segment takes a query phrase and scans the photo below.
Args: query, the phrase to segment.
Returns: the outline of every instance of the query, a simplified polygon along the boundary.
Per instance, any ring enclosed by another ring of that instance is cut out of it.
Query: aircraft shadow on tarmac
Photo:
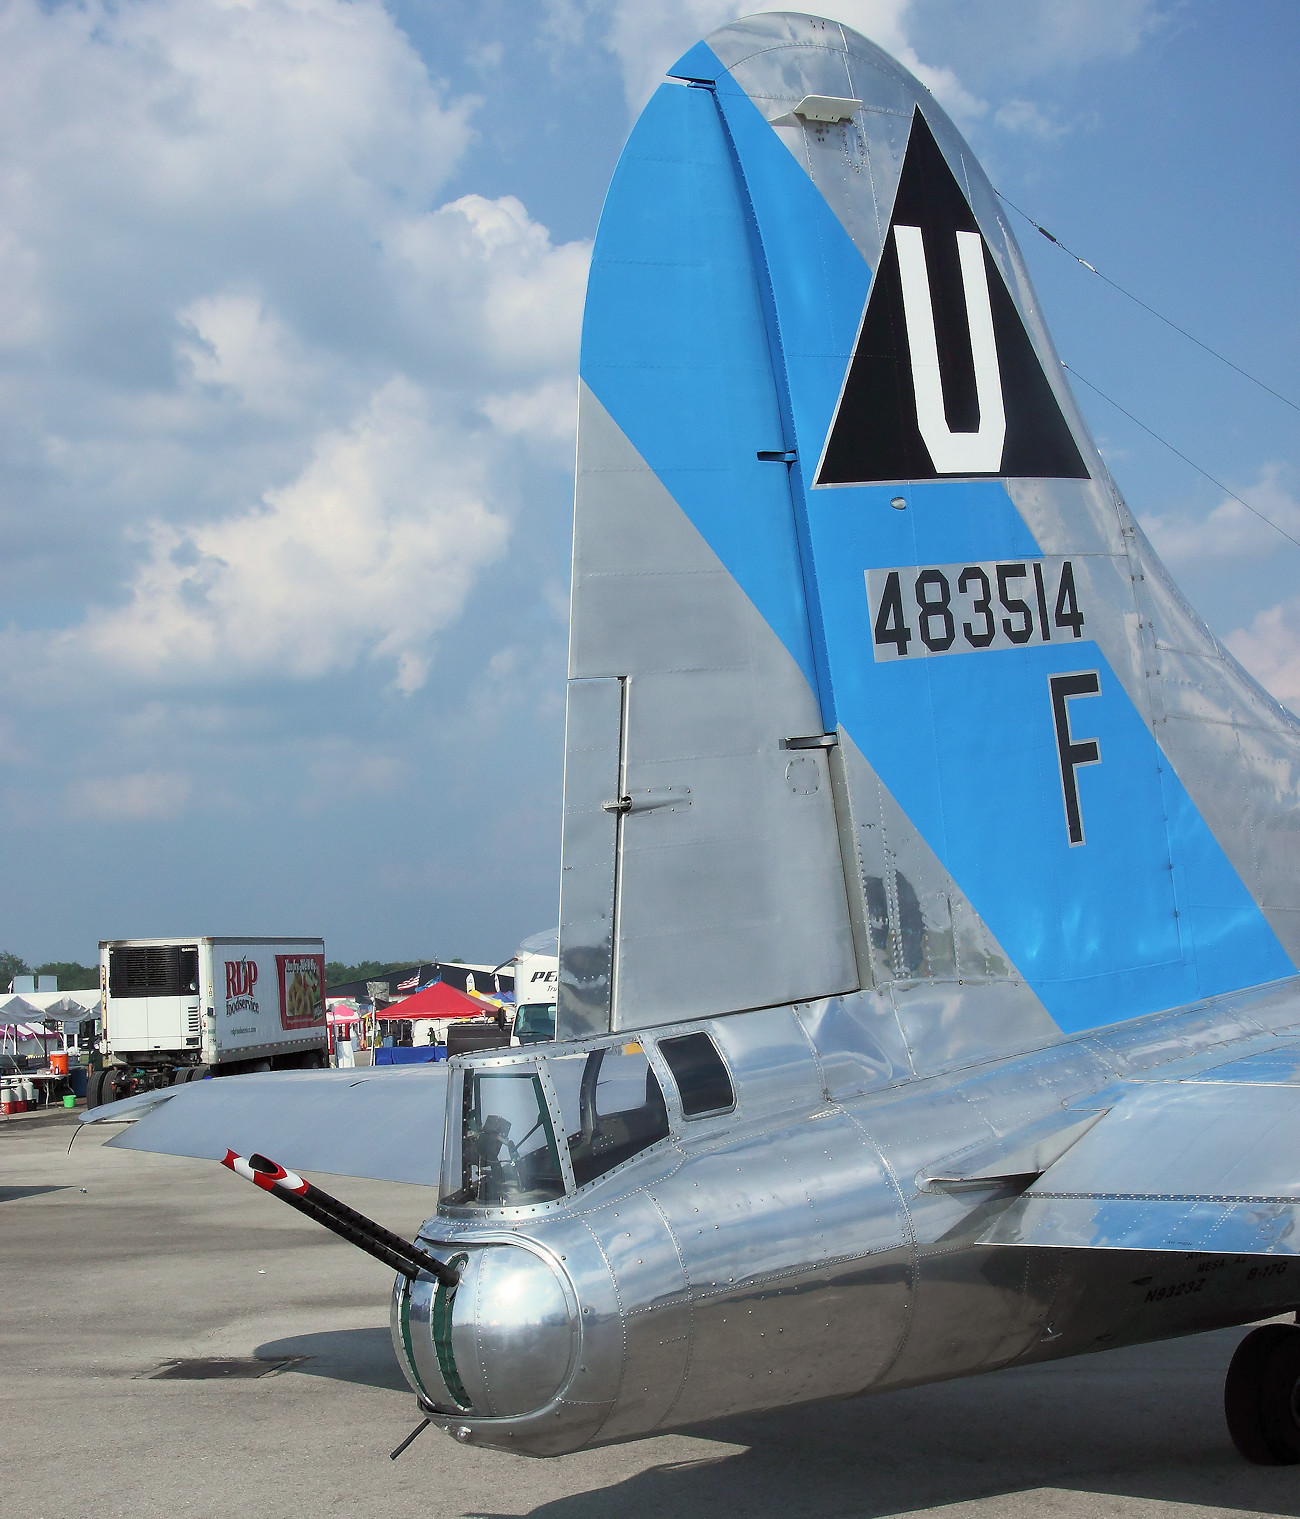
[[[301,1363],[287,1369],[288,1373],[321,1377],[349,1383],[396,1391],[410,1392],[394,1357],[389,1331],[383,1327],[329,1331],[291,1336],[267,1342],[257,1347],[254,1353],[258,1359],[269,1361],[301,1357]]]
[[[0,1203],[19,1200],[70,1189],[63,1185],[31,1185],[29,1186],[0,1186]]]
[[[1217,1339],[1223,1355],[1191,1353],[1189,1342],[1153,1346],[863,1399],[732,1419],[682,1432],[697,1438],[746,1447],[738,1452],[656,1465],[621,1482],[543,1504],[530,1511],[530,1519],[608,1519],[609,1513],[654,1514],[659,1519],[695,1519],[706,1513],[743,1513],[753,1519],[847,1512],[865,1519],[991,1497],[1057,1489],[1052,1513],[1096,1513],[1088,1495],[1181,1503],[1248,1513],[1300,1515],[1300,1490],[1295,1467],[1262,1468],[1246,1465],[1231,1445],[1221,1411],[1221,1374],[1240,1333],[1231,1331]],[[467,1519],[507,1519],[484,1507]]]

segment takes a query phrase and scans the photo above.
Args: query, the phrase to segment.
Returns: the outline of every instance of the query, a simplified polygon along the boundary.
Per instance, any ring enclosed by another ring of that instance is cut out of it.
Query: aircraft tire
[[[1232,1441],[1244,1459],[1259,1465],[1290,1464],[1300,1460],[1300,1433],[1291,1398],[1300,1370],[1300,1327],[1272,1323],[1254,1330],[1240,1343],[1229,1366],[1224,1389],[1225,1415]],[[1285,1395],[1285,1418],[1282,1409],[1274,1407],[1288,1366],[1294,1368]],[[1295,1454],[1288,1454],[1286,1444],[1280,1441],[1289,1420]]]
[[[1261,1403],[1263,1429],[1267,1443],[1274,1452],[1279,1464],[1300,1464],[1300,1328],[1292,1328],[1285,1338],[1278,1341],[1264,1365],[1261,1381]]]
[[[101,1069],[97,1071],[92,1070],[88,1074],[86,1096],[86,1105],[88,1110],[103,1104],[103,1093],[106,1071]]]

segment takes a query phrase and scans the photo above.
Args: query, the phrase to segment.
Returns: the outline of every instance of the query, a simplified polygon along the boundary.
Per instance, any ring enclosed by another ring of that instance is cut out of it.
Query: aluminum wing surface
[[[289,1168],[430,1186],[439,1182],[445,1124],[447,1074],[445,1066],[428,1065],[404,1070],[270,1073],[227,1077],[144,1094],[91,1110],[81,1123],[124,1123],[129,1126],[107,1142],[113,1146],[221,1161],[229,1148],[243,1155],[263,1153]]]
[[[1279,1045],[1172,1080],[1129,1084],[1099,1094],[1089,1104],[1110,1108],[1049,1166],[983,1236],[984,1243],[1022,1246],[1291,1256],[1300,1249],[1300,1044]]]

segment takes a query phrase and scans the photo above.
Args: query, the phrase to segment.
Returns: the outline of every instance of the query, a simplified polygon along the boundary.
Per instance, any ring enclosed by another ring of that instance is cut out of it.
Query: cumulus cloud
[[[301,339],[258,293],[224,290],[195,299],[176,314],[181,333],[177,342],[178,357],[186,364],[196,386],[219,404],[235,403],[241,410],[270,419],[287,420],[303,416],[305,408],[322,399],[331,379],[323,357],[310,354]]]
[[[386,229],[382,251],[386,279],[407,339],[418,338],[415,356],[437,374],[453,356],[461,366],[456,375],[493,385],[505,380],[575,371],[577,343],[590,246],[585,240],[554,247],[546,228],[531,219],[521,201],[510,195],[493,200],[472,193],[429,213],[394,219]]]
[[[471,101],[440,101],[418,58],[378,4],[332,0],[259,0],[191,6],[179,0],[52,6],[14,0],[0,18],[0,199],[6,231],[0,287],[24,320],[3,326],[8,344],[42,339],[84,352],[89,340],[122,333],[122,319],[171,321],[173,297],[187,287],[199,292],[215,268],[243,267],[288,285],[307,240],[346,251],[395,197],[418,200],[432,195],[454,170],[470,137]],[[81,277],[84,299],[76,300],[69,276]]]
[[[185,527],[154,522],[147,530],[149,555],[135,572],[125,607],[97,611],[56,645],[58,658],[115,666],[136,676],[229,681],[273,671],[309,678],[352,664],[364,653],[395,662],[397,689],[410,692],[425,681],[430,637],[459,615],[480,568],[503,550],[507,524],[483,502],[481,467],[430,417],[427,399],[407,381],[394,379],[375,395],[348,428],[320,436],[308,465],[289,485],[269,491],[253,511]]]
[[[1234,577],[1246,585],[1257,586],[1266,567],[1271,567],[1280,552],[1294,554],[1277,529],[1300,540],[1300,503],[1290,486],[1291,468],[1273,461],[1263,466],[1255,481],[1240,486],[1241,501],[1227,496],[1208,513],[1195,519],[1186,513],[1171,512],[1141,517],[1142,525],[1162,559],[1173,571],[1212,577],[1216,581]],[[1294,597],[1260,611],[1246,628],[1239,627],[1225,636],[1224,643],[1257,680],[1279,700],[1300,712],[1300,597]],[[1242,503],[1249,500],[1254,512]]]
[[[484,404],[483,411],[501,432],[510,435],[521,435],[558,445],[566,451],[566,456],[571,453],[576,432],[577,408],[577,380],[560,378],[546,381],[530,390],[489,397]]]
[[[1228,647],[1245,668],[1280,701],[1296,712],[1300,712],[1300,597],[1294,597],[1258,614],[1248,628],[1235,630],[1224,639]]]
[[[1173,568],[1207,567],[1230,560],[1241,561],[1273,553],[1283,541],[1272,522],[1294,538],[1300,538],[1300,503],[1286,484],[1290,471],[1283,463],[1266,463],[1255,482],[1240,487],[1239,495],[1256,510],[1252,511],[1240,501],[1227,496],[1203,518],[1193,520],[1181,512],[1142,516],[1141,523],[1163,560]]]
[[[548,462],[572,425],[571,386],[589,245],[556,245],[517,198],[470,195],[435,203],[472,139],[473,98],[449,99],[379,3],[341,0],[140,0],[53,7],[15,0],[0,18],[0,412],[0,462],[11,484],[1,505],[15,546],[0,576],[30,598],[34,568],[58,562],[62,586],[78,578],[90,609],[79,617],[66,596],[36,609],[5,650],[27,675],[226,684],[250,677],[309,679],[378,659],[395,689],[410,693],[426,680],[435,636],[459,616],[480,572],[506,549],[512,504],[501,474],[505,445],[542,448]]]

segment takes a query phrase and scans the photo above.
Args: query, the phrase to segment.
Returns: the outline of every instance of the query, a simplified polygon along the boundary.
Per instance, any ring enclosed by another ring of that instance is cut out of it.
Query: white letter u
[[[924,244],[920,228],[896,224],[894,231],[915,396],[918,428],[938,474],[996,474],[1000,471],[1006,427],[1002,388],[981,237],[978,232],[956,231],[958,250],[974,366],[980,427],[974,432],[952,432],[947,423]]]

